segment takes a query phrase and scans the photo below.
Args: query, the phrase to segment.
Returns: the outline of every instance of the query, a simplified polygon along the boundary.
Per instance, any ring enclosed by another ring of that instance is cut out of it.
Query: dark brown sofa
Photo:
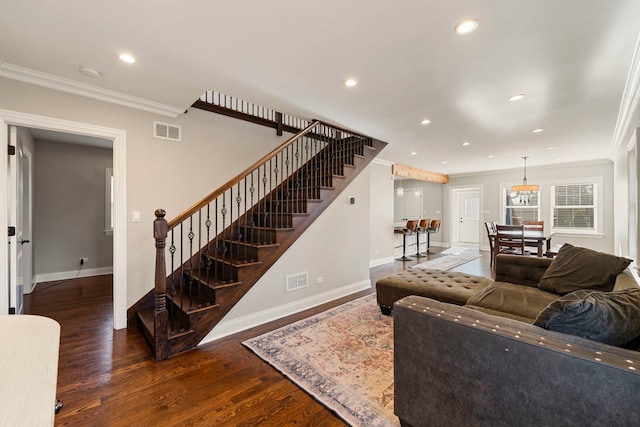
[[[460,306],[418,296],[408,296],[396,302],[393,309],[395,346],[394,356],[395,392],[395,411],[403,426],[635,426],[640,425],[640,352],[602,343],[594,340],[533,325],[549,307],[575,293],[562,297],[537,287],[552,261],[547,259],[499,255],[496,266],[496,282],[471,298],[467,306]],[[610,278],[616,282],[612,294],[640,291],[634,278],[627,271]]]

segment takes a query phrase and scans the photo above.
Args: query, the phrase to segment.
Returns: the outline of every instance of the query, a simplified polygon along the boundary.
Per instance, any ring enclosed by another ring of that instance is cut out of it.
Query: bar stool
[[[437,219],[433,219],[427,230],[427,249],[426,253],[431,255],[430,246],[430,236],[432,233],[436,233],[439,231],[441,220]]]
[[[422,234],[426,234],[431,221],[430,219],[421,219],[416,229],[416,239],[417,253],[412,256],[418,258],[422,257],[426,257],[428,254],[428,252],[420,252],[420,241],[419,236]]]
[[[418,222],[417,220],[409,220],[404,228],[394,230],[394,234],[403,234],[403,253],[402,257],[396,259],[396,260],[405,261],[411,260],[412,259],[406,256],[406,240],[407,236],[413,235],[415,233]]]

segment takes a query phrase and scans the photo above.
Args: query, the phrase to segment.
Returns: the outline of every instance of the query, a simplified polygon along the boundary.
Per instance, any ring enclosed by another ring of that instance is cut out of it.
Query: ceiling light
[[[79,72],[86,76],[94,78],[97,78],[101,76],[101,73],[96,69],[92,67],[87,66],[83,66],[79,68]]]
[[[429,119],[425,119],[421,120],[420,124],[425,125],[427,125],[431,123],[431,120]]]
[[[544,129],[542,128],[538,128],[533,130],[532,129],[532,133],[539,133],[544,131]]]
[[[412,152],[409,154],[413,156],[417,155],[417,152]]]
[[[508,98],[509,101],[517,101],[521,100],[526,96],[523,94],[515,94]]]
[[[469,146],[470,144],[470,142],[466,141],[462,143],[462,146]]]
[[[522,193],[526,195],[539,190],[539,185],[530,185],[527,183],[526,172],[526,161],[529,156],[525,156],[521,158],[525,159],[524,160],[524,176],[522,185],[515,185],[511,187],[511,191],[514,192]]]
[[[473,19],[468,19],[461,22],[455,26],[455,31],[459,34],[467,34],[474,31],[477,28],[478,24],[477,20]]]
[[[552,146],[551,146],[546,147],[547,150],[552,150],[556,148]]]
[[[441,164],[445,165],[449,162],[446,161],[442,161]]]
[[[348,87],[353,87],[357,85],[357,81],[354,79],[347,79],[346,81],[345,79],[344,85]]]
[[[136,62],[135,58],[132,55],[124,53],[119,55],[119,59],[124,62],[127,63],[131,64]]]
[[[492,158],[495,156],[491,154],[486,156],[488,157],[486,158]]]

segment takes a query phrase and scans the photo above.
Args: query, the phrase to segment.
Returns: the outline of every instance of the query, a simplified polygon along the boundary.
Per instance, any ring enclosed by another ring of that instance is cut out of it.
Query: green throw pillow
[[[606,291],[611,291],[615,284],[616,276],[620,273],[630,264],[632,260],[593,250],[587,248],[575,247],[569,243],[565,243],[547,269],[539,282],[538,287],[543,290],[563,295],[579,289],[588,289]]]
[[[538,316],[533,324],[554,331],[571,334],[617,346],[626,346],[636,338],[640,336],[640,288],[609,292],[581,290],[570,293],[549,304]]]

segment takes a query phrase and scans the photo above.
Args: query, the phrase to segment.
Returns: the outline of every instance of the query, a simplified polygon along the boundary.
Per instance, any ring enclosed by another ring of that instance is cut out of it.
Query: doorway
[[[113,221],[114,225],[113,238],[113,295],[114,329],[127,328],[127,292],[126,201],[126,131],[77,122],[34,115],[6,110],[0,110],[0,139],[6,145],[9,141],[9,125],[30,128],[41,129],[106,139],[113,141],[113,170],[114,214]],[[8,313],[10,305],[9,290],[12,285],[9,280],[9,268],[11,264],[15,264],[15,259],[10,259],[8,247],[12,244],[17,245],[17,237],[11,236],[8,245],[0,245],[0,271],[4,271],[7,276],[0,285],[0,313]],[[0,187],[8,189],[9,181],[8,156],[6,148],[3,152],[6,159],[0,159]],[[6,198],[0,198],[0,228],[12,226],[8,214],[10,201]]]
[[[464,188],[453,188],[450,194],[451,215],[451,236],[452,246],[479,248],[481,219],[481,187],[466,187]]]

